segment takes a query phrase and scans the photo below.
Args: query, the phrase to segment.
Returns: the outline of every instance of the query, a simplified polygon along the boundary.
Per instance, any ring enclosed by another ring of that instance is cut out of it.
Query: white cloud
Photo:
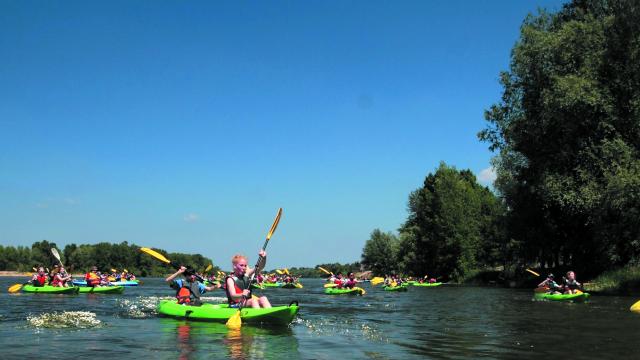
[[[478,180],[483,184],[488,185],[492,184],[496,179],[497,175],[496,174],[495,167],[491,166],[482,170],[481,170],[478,176]]]
[[[188,223],[192,223],[197,222],[200,218],[198,214],[193,213],[189,213],[184,216],[184,221]]]

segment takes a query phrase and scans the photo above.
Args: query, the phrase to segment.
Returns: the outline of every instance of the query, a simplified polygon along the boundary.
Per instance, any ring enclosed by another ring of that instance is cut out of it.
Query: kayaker
[[[265,296],[256,297],[252,297],[250,286],[251,275],[256,271],[261,271],[266,264],[266,251],[262,250],[258,254],[261,259],[259,268],[250,269],[247,264],[248,260],[245,256],[237,254],[232,257],[233,274],[227,276],[225,280],[226,288],[225,289],[230,307],[234,307],[271,308],[271,304]]]
[[[356,286],[358,281],[355,278],[355,276],[353,272],[349,272],[348,274],[348,278],[344,284],[344,287],[347,288],[351,289],[355,287]]]
[[[200,296],[208,291],[212,291],[220,287],[214,284],[210,286],[206,286],[198,281],[195,271],[188,269],[184,266],[181,266],[176,273],[170,275],[164,280],[171,285],[169,286],[176,290],[176,297],[179,304],[198,306],[202,304]],[[175,278],[182,274],[184,275],[185,279],[177,279]]]
[[[96,286],[100,286],[100,282],[101,280],[100,275],[96,266],[92,266],[91,271],[86,273],[84,278],[87,284],[87,286],[96,287]]]
[[[576,280],[576,276],[574,271],[568,271],[564,280],[564,293],[569,294],[574,294],[583,285]]]
[[[344,281],[343,276],[341,272],[338,272],[336,275],[334,282],[337,286],[337,288],[342,288],[344,284],[345,280]]]
[[[45,286],[47,282],[47,275],[45,271],[44,267],[38,267],[37,272],[37,273],[33,275],[31,280],[30,281],[32,285],[38,287]]]
[[[552,293],[559,294],[562,289],[562,287],[556,283],[554,279],[554,276],[551,272],[544,281],[539,284],[538,283],[538,288],[547,288],[548,292]]]
[[[72,277],[65,271],[64,267],[61,266],[58,270],[54,275],[52,280],[51,285],[57,287],[68,287],[68,283]]]

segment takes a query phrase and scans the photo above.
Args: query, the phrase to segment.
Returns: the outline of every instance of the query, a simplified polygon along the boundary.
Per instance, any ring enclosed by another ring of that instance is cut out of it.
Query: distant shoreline
[[[35,273],[33,272],[29,272],[9,271],[0,271],[0,277],[30,277]],[[84,274],[72,274],[73,277],[80,278],[84,277]]]

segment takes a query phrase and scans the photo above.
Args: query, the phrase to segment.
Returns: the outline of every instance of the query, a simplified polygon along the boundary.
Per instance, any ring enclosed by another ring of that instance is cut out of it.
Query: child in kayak
[[[71,275],[67,274],[63,266],[62,268],[62,265],[54,275],[52,280],[51,285],[57,287],[68,287],[68,283],[71,279]]]
[[[342,288],[345,282],[346,282],[344,278],[343,280],[343,276],[341,272],[338,272],[335,277],[334,281],[333,281],[337,288]]]
[[[45,271],[44,267],[38,267],[37,272],[37,273],[33,275],[31,280],[30,281],[33,286],[42,287],[40,286],[45,286],[47,282],[47,275]]]
[[[564,292],[567,294],[573,294],[577,292],[577,291],[583,285],[576,280],[576,276],[574,271],[568,271],[564,280]]]
[[[554,294],[560,294],[560,290],[562,290],[562,287],[555,282],[553,274],[549,274],[545,280],[539,284],[538,283],[538,288],[540,289],[544,288],[548,289],[548,292]]]
[[[100,274],[99,274],[96,266],[93,266],[90,272],[86,273],[84,278],[87,284],[87,286],[96,287],[96,286],[100,286]]]
[[[176,297],[179,304],[198,306],[202,304],[200,296],[208,291],[212,291],[221,286],[214,284],[210,286],[206,286],[198,281],[195,271],[188,269],[184,266],[181,266],[176,273],[168,276],[165,281],[170,284],[170,287],[176,290]],[[177,279],[175,278],[182,274],[184,275],[185,279]]]
[[[252,296],[250,287],[251,283],[251,275],[262,270],[266,263],[266,252],[261,249],[259,256],[262,260],[257,268],[250,269],[247,264],[248,260],[245,256],[237,254],[232,257],[233,273],[225,278],[226,289],[225,289],[230,307],[271,308],[271,304],[265,296],[257,297]]]
[[[352,289],[356,286],[358,281],[355,278],[355,276],[353,272],[349,272],[348,274],[348,278],[344,284],[343,286],[346,288]]]

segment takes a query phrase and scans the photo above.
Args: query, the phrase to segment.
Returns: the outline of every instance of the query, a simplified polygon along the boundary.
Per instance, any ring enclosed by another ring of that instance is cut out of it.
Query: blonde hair
[[[239,260],[244,259],[246,261],[248,260],[247,257],[241,254],[237,254],[233,256],[231,260],[232,260],[232,264],[237,264]]]

